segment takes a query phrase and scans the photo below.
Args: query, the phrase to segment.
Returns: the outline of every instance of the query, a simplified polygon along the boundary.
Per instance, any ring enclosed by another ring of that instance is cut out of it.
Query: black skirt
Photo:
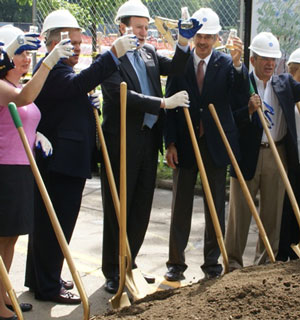
[[[14,236],[27,234],[32,232],[33,228],[34,196],[34,180],[30,165],[0,165],[0,236]]]

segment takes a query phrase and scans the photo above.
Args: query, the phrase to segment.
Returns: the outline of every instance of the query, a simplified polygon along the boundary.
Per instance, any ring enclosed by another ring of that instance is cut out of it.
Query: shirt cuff
[[[189,45],[183,46],[178,43],[177,42],[178,47],[183,51],[186,53],[188,51],[189,47]]]
[[[119,66],[121,63],[118,59],[113,53],[111,50],[108,50],[108,51],[111,55],[116,65]]]
[[[234,65],[234,67],[238,73],[241,73],[242,71],[242,63],[239,67],[235,67]]]

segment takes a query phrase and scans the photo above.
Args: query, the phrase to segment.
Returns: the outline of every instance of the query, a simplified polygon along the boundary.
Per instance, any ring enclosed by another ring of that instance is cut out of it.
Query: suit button
[[[203,112],[203,108],[200,108],[200,112]]]

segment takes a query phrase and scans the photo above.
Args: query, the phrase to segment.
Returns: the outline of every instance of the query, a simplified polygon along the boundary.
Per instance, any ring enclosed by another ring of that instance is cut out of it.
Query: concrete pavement
[[[105,292],[103,286],[105,281],[101,270],[101,258],[103,217],[100,184],[99,177],[95,177],[87,182],[85,189],[80,213],[71,243],[70,248],[76,267],[80,274],[88,296],[91,307],[91,315],[102,314],[110,310],[109,300],[112,296]],[[180,283],[173,284],[164,280],[163,276],[166,271],[165,263],[168,257],[168,243],[171,201],[172,195],[171,191],[162,189],[156,189],[150,223],[146,237],[137,260],[137,264],[141,270],[156,277],[156,282],[154,287],[167,288],[171,285],[176,286]],[[76,306],[57,305],[54,303],[37,301],[23,284],[24,280],[27,244],[27,236],[21,236],[17,242],[14,259],[10,275],[10,279],[17,294],[19,302],[31,302],[34,306],[33,310],[24,314],[24,320],[45,320],[52,319],[75,320],[83,319],[83,312],[82,305]],[[188,246],[186,250],[186,261],[189,266],[185,273],[186,279],[180,284],[182,285],[196,282],[204,276],[199,266],[203,263],[203,250],[204,224],[203,201],[200,196],[195,196],[193,217],[191,233]],[[253,260],[257,235],[256,225],[252,222],[246,251],[244,257],[245,265],[251,265]],[[66,264],[63,270],[63,278],[67,280],[72,278]]]

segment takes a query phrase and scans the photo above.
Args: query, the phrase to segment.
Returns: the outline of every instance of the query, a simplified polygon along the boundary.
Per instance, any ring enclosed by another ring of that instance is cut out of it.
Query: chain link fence
[[[76,18],[79,23],[85,30],[83,37],[83,55],[89,55],[97,51],[97,34],[101,36],[101,44],[109,46],[116,37],[118,31],[118,27],[114,21],[118,8],[126,1],[122,0],[37,0],[33,2],[35,16],[33,18],[40,31],[44,20],[51,11],[59,9],[68,9]],[[210,7],[219,15],[221,24],[223,28],[221,33],[227,34],[230,28],[240,29],[240,0],[188,0],[184,1],[180,0],[143,0],[143,3],[148,7],[151,17],[159,16],[171,19],[179,19],[181,15],[181,7],[187,6],[191,15],[197,10],[202,7]],[[154,45],[160,49],[167,48],[167,44],[163,41],[154,24],[149,26],[149,40],[152,40]]]

